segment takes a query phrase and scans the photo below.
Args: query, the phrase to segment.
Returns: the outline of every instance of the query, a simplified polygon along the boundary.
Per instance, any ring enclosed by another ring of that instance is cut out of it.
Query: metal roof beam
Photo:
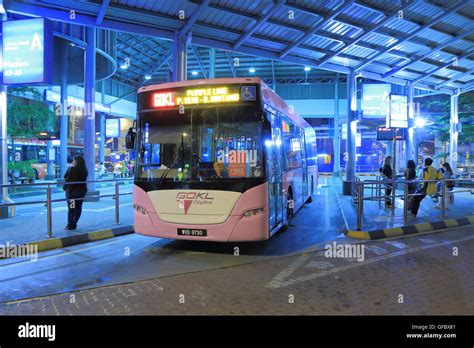
[[[192,27],[197,21],[202,14],[206,9],[210,2],[210,0],[203,0],[196,10],[195,10],[189,18],[184,25],[179,31],[178,35],[183,35],[190,31]]]
[[[96,25],[99,26],[101,25],[105,16],[105,14],[110,2],[110,0],[103,0],[96,20]]]
[[[54,9],[38,5],[16,2],[10,2],[7,8],[7,12],[36,17],[44,17],[71,24],[96,27],[96,15],[83,14],[76,11],[75,19],[71,19],[69,12],[69,9]],[[169,40],[173,40],[174,34],[173,30],[162,29],[155,26],[127,22],[123,22],[123,19],[118,20],[104,19],[101,25],[101,28],[122,32],[127,32],[131,33],[164,38]]]
[[[468,36],[474,34],[474,26],[471,26],[469,29],[458,34],[452,39],[448,40],[435,48],[417,58],[417,59],[409,61],[409,62],[405,64],[400,67],[395,68],[384,74],[384,77],[388,77],[393,75],[403,70],[409,66],[426,58],[431,55],[452,44],[466,36]]]
[[[235,78],[237,75],[235,68],[233,65],[231,58],[228,52],[226,50],[225,54],[230,66],[233,77]]]
[[[432,75],[436,72],[445,68],[449,67],[449,66],[457,64],[458,61],[467,57],[471,55],[474,55],[474,50],[471,50],[466,53],[462,55],[459,57],[457,57],[452,61],[446,63],[433,69],[429,72],[419,77],[412,81],[413,84],[423,80],[428,77]]]
[[[320,60],[320,64],[323,64],[331,59],[335,57],[342,52],[357,44],[357,43],[382,27],[388,22],[392,20],[394,16],[396,16],[400,10],[401,11],[405,10],[415,3],[420,0],[412,0],[406,2],[402,7],[388,14],[384,14],[386,18],[384,18],[374,25],[367,30],[365,30],[356,38],[348,45],[344,45],[338,49],[330,55]]]
[[[172,55],[172,50],[173,49],[169,48],[168,49],[164,51],[157,61],[155,62],[154,66],[149,74],[151,76],[152,76],[167,62]],[[140,76],[140,74],[135,75],[131,76],[131,78],[134,78]]]
[[[261,17],[258,20],[253,26],[253,27],[244,34],[234,43],[233,48],[236,49],[241,46],[246,39],[247,39],[260,28],[262,24],[266,22],[273,14],[281,8],[286,1],[287,0],[279,0],[275,3],[271,2],[270,6],[267,6],[266,11],[266,13]]]
[[[469,84],[468,84],[464,87],[461,88],[461,93],[465,93],[470,91],[473,90],[474,90],[474,82]]]
[[[224,6],[218,4],[210,3],[208,7],[211,8],[243,17],[254,21],[258,21],[259,17],[246,12]],[[285,28],[297,31],[304,33],[307,29],[307,28],[277,20],[277,19],[270,18],[265,22],[272,24]],[[315,35],[327,39],[338,42],[345,43],[351,40],[343,37],[344,36],[337,35],[330,33],[316,33],[312,35]],[[198,0],[191,0],[190,2],[194,3],[198,3]],[[324,17],[322,13],[320,17]],[[202,25],[199,22],[198,25]]]
[[[394,38],[398,40],[391,44],[385,49],[381,52],[374,54],[372,58],[360,65],[355,69],[360,70],[366,66],[371,63],[384,54],[390,52],[393,48],[402,44],[408,41],[413,38],[425,29],[429,28],[433,25],[442,20],[447,16],[459,10],[469,3],[469,0],[464,0],[458,4],[447,9],[440,14],[434,17],[428,22],[421,26],[416,30],[400,39]]]
[[[457,74],[453,76],[447,80],[443,82],[436,85],[436,86],[440,86],[444,84],[445,85],[449,83],[453,83],[454,82],[460,78],[467,75],[474,74],[474,69],[470,69],[470,70]]]
[[[157,57],[150,55],[149,53],[142,50],[136,47],[137,46],[130,43],[126,40],[117,37],[117,41],[118,41],[130,48],[146,57],[155,62],[157,61]]]
[[[225,12],[241,16],[245,18],[251,19],[256,21],[259,18],[248,13],[228,8],[224,6],[211,3],[208,7]],[[334,41],[346,44],[350,43],[351,40],[338,35],[326,32],[318,32],[313,34],[313,35]],[[294,25],[293,25],[270,18],[266,22],[286,28],[304,33],[309,29]],[[326,14],[303,8],[299,5],[286,3],[285,6],[290,8],[294,8],[305,12],[310,11],[309,13],[314,16],[322,17]],[[343,19],[336,18],[335,20],[341,23],[352,26],[361,30],[367,30],[361,24],[347,19],[341,20]],[[410,59],[411,55],[400,51],[392,52],[395,50],[391,50],[389,54],[406,59]],[[372,47],[372,44],[368,43],[359,42],[357,46],[373,50],[380,50],[380,47]],[[376,33],[390,37],[394,36],[381,29]],[[415,38],[413,41],[416,39],[416,43],[425,47],[432,48],[424,42],[419,41],[421,40]],[[199,22],[196,25],[208,28],[213,28],[213,26]],[[315,49],[309,46],[308,45],[306,49]],[[197,3],[197,0],[190,0],[194,3]],[[254,34],[254,37],[262,38]]]
[[[329,21],[333,19],[338,15],[343,12],[350,7],[351,7],[355,0],[346,0],[339,9],[330,12],[323,17],[312,27],[303,33],[296,41],[281,52],[280,57],[281,58],[285,57],[289,52],[302,43],[310,36],[317,33]]]
[[[202,61],[198,50],[195,46],[196,45],[191,45],[192,50],[196,58],[197,62],[198,65],[205,79],[209,78],[207,77],[208,75],[204,67],[204,65]]]

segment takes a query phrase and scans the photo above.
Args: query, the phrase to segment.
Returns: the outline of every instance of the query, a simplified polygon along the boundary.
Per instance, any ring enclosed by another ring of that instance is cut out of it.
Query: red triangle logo
[[[184,208],[185,215],[186,215],[193,201],[194,200],[183,200]]]

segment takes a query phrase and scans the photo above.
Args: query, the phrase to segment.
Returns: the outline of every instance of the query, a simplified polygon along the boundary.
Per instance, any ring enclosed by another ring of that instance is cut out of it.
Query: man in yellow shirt
[[[416,193],[420,194],[414,197],[412,205],[412,209],[411,211],[413,216],[416,217],[421,201],[428,195],[432,195],[437,193],[437,189],[436,182],[428,182],[430,183],[424,182],[421,190]],[[442,179],[442,174],[438,172],[435,168],[431,166],[434,161],[430,158],[426,158],[424,162],[425,166],[423,170],[423,180],[438,180]]]

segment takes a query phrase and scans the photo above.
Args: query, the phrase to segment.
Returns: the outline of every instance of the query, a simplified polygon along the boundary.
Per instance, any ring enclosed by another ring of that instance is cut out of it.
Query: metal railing
[[[474,189],[459,189],[447,190],[446,183],[449,182],[463,182],[467,181],[474,182],[474,178],[459,178],[435,180],[390,180],[381,178],[377,180],[368,180],[364,181],[358,180],[354,181],[353,196],[356,195],[356,200],[354,200],[357,205],[357,230],[362,230],[362,218],[364,206],[364,201],[378,201],[380,206],[382,201],[391,202],[391,208],[393,213],[395,210],[395,201],[397,197],[403,198],[404,202],[403,211],[403,222],[406,226],[408,218],[408,205],[412,197],[426,195],[421,192],[409,193],[409,185],[415,185],[417,188],[420,184],[429,183],[441,183],[441,192],[436,194],[441,201],[440,215],[443,220],[445,218],[446,210],[446,198],[454,197],[455,192],[456,193],[468,192],[474,195]],[[374,186],[377,193],[371,196],[365,196],[365,188],[371,184],[372,194],[374,190]],[[403,195],[397,195],[396,193],[397,184],[404,184]],[[393,189],[390,195],[382,195],[382,187]]]
[[[37,201],[15,202],[10,199],[6,200],[6,203],[1,203],[0,208],[5,207],[12,207],[13,209],[17,206],[22,205],[45,204],[47,209],[47,234],[48,238],[53,238],[52,225],[52,203],[69,201],[74,200],[81,200],[85,201],[97,198],[113,197],[115,200],[115,224],[119,224],[119,217],[120,219],[119,208],[120,196],[131,195],[133,192],[120,193],[119,186],[119,182],[133,181],[133,178],[120,178],[118,179],[85,181],[71,182],[63,182],[65,181],[50,183],[18,184],[0,185],[0,189],[16,187],[29,187],[34,186],[46,189],[46,200]],[[115,189],[113,194],[95,195],[88,195],[83,198],[79,198],[69,199],[65,198],[61,199],[52,199],[52,187],[61,187],[64,185],[77,184],[106,183],[108,182],[113,182]]]

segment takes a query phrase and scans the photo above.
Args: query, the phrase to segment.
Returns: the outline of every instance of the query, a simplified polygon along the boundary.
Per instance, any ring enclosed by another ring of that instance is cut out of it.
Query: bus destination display
[[[182,90],[159,92],[152,93],[152,107],[157,108],[172,107],[182,105],[198,105],[216,103],[226,103],[237,102],[241,100],[239,91],[226,86],[220,86],[222,87],[202,88],[193,88]],[[249,90],[245,90],[247,94]]]

